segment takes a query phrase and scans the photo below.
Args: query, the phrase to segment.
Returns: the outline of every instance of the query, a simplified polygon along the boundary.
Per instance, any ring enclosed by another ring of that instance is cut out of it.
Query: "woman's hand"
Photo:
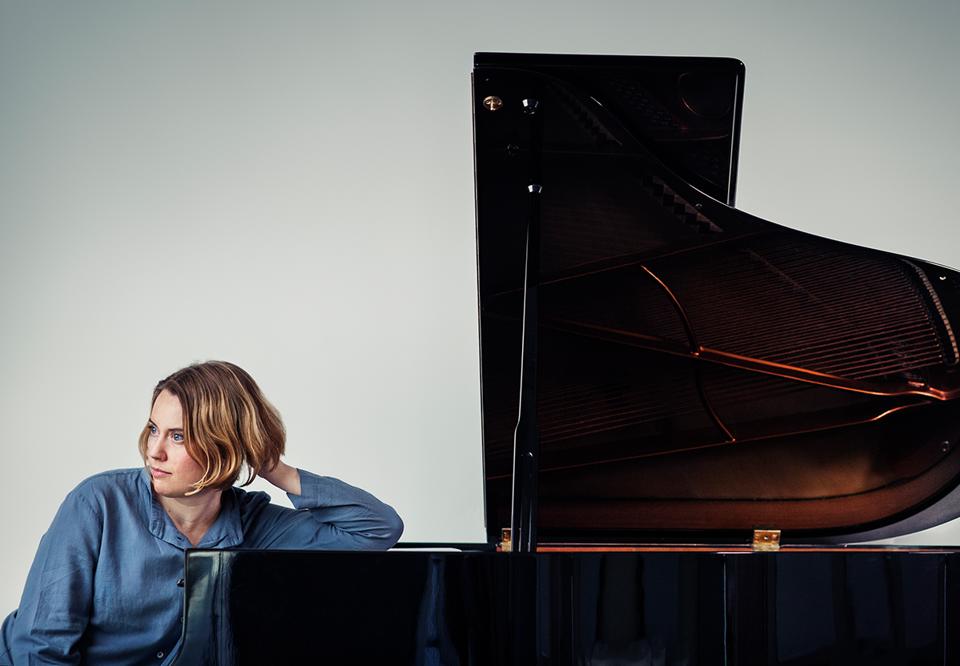
[[[290,494],[295,495],[301,495],[301,490],[300,475],[298,469],[289,465],[282,461],[278,461],[277,465],[270,471],[261,470],[259,475],[273,485]]]

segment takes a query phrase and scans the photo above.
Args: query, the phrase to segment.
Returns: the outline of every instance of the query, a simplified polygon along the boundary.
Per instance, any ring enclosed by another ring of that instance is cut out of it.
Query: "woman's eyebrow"
[[[181,427],[175,427],[173,428],[169,428],[168,430],[172,432],[179,431],[179,432],[183,432],[183,428]],[[148,419],[148,425],[153,425],[154,427],[158,427],[156,423],[151,419]]]

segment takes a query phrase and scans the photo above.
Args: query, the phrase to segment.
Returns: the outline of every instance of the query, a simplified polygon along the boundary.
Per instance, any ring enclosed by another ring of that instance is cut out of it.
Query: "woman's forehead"
[[[182,426],[182,408],[179,399],[167,390],[163,390],[158,395],[153,405],[151,412],[151,420],[158,425],[162,423],[166,425],[177,427]]]

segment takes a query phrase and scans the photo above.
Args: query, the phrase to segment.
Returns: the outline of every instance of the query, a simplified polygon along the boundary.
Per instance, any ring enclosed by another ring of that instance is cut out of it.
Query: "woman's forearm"
[[[319,476],[281,462],[269,472],[265,472],[260,475],[275,486],[285,491],[296,509],[307,512],[319,525],[299,547],[315,547],[348,549],[359,548],[389,548],[397,542],[403,531],[403,522],[395,510],[366,491],[334,478]],[[288,520],[300,520],[282,509],[273,530]],[[278,540],[271,535],[264,540],[271,547],[286,547],[285,536]]]
[[[270,472],[262,472],[260,475],[271,484],[292,495],[302,495],[300,475],[298,469],[289,465],[281,460]]]

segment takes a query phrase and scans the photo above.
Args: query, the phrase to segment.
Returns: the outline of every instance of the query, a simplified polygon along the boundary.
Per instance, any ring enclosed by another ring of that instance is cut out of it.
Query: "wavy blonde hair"
[[[221,361],[209,361],[188,366],[161,380],[154,389],[151,407],[161,392],[166,390],[178,398],[184,415],[183,434],[188,455],[204,469],[203,476],[194,486],[193,494],[207,488],[223,488],[233,485],[246,465],[247,477],[243,485],[248,485],[263,470],[272,470],[285,450],[285,429],[278,412],[264,397],[257,384],[247,372],[233,364]],[[145,458],[150,427],[148,423],[139,437],[140,455]]]

